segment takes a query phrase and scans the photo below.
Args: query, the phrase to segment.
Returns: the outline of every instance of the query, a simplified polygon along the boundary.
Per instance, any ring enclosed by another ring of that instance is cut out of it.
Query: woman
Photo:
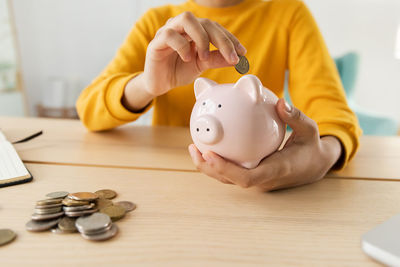
[[[357,150],[360,131],[356,117],[347,105],[343,89],[333,61],[328,52],[314,19],[304,4],[298,0],[190,0],[180,5],[169,5],[149,10],[135,25],[113,60],[98,78],[83,91],[77,103],[77,109],[82,122],[92,131],[109,129],[134,120],[154,105],[153,125],[185,126],[189,124],[190,113],[194,103],[193,82],[200,75],[221,83],[234,83],[241,77],[232,67],[238,62],[238,55],[246,55],[251,65],[249,73],[256,75],[264,85],[282,97],[285,73],[288,69],[290,94],[296,108],[289,105],[281,98],[275,107],[281,119],[293,129],[293,133],[284,148],[266,158],[254,169],[245,169],[225,160],[212,152],[201,154],[193,144],[188,147],[194,163],[200,171],[224,183],[231,183],[246,187],[255,186],[267,191],[310,183],[319,180],[332,168],[342,169]]]

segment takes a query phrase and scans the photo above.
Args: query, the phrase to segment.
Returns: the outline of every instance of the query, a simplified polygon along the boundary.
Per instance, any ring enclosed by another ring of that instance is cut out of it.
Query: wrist
[[[130,80],[125,86],[123,95],[121,101],[125,108],[133,112],[137,112],[141,110],[147,106],[155,97],[154,95],[150,94],[147,90],[146,83],[144,78],[143,73],[141,73]]]
[[[333,136],[323,136],[319,139],[321,140],[322,150],[324,157],[328,162],[330,167],[331,168],[337,164],[340,160],[343,153],[343,147],[341,142],[337,137]]]

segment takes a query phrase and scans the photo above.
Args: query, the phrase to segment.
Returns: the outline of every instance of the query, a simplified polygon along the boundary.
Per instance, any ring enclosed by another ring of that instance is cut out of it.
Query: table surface
[[[82,266],[128,265],[197,266],[224,265],[230,266],[273,265],[297,266],[301,265],[334,266],[373,266],[378,265],[363,253],[360,247],[361,235],[400,211],[400,183],[396,181],[383,181],[328,178],[314,184],[293,189],[264,193],[251,189],[246,190],[230,185],[221,184],[200,173],[95,167],[85,167],[36,164],[26,164],[34,177],[34,182],[0,189],[0,228],[13,228],[19,236],[14,242],[0,249],[1,266],[24,265]],[[120,193],[116,200],[131,200],[139,207],[117,223],[121,231],[115,238],[106,242],[96,243],[85,240],[78,234],[55,235],[49,232],[33,233],[25,231],[25,224],[29,219],[35,201],[43,198],[46,193],[60,190],[75,191],[93,191],[107,187]]]
[[[28,163],[40,163],[66,165],[114,167],[122,168],[170,170],[197,172],[187,151],[187,146],[192,142],[188,128],[182,127],[142,127],[126,125],[110,131],[93,133],[87,131],[78,120],[60,120],[48,119],[0,117],[0,128],[10,141],[19,139],[39,130],[43,130],[44,134],[26,143],[14,145],[23,160]],[[400,180],[400,137],[384,137],[362,136],[361,141],[361,146],[355,157],[345,169],[341,171],[327,173],[328,177],[353,179],[392,180]]]

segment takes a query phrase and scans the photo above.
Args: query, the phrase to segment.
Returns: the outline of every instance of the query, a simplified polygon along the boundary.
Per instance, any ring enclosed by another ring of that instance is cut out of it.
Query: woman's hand
[[[165,25],[159,29],[154,38],[149,44],[147,49],[144,70],[144,72],[134,78],[126,85],[122,101],[125,107],[134,112],[138,111],[145,107],[153,98],[164,94],[173,88],[191,83],[204,71],[208,69],[225,67],[237,64],[239,60],[238,55],[244,55],[246,50],[236,37],[216,22],[203,18],[197,18],[190,12],[185,12],[175,17],[169,19]],[[211,42],[217,49],[211,52],[208,47]]]
[[[305,115],[299,110],[290,106],[281,98],[276,106],[279,117],[293,129],[293,132],[286,143],[283,149],[274,153],[262,160],[258,167],[251,169],[246,169],[226,160],[212,152],[206,152],[202,155],[196,147],[192,144],[188,147],[193,161],[197,168],[202,172],[224,183],[229,183],[238,185],[245,188],[254,186],[259,188],[264,191],[293,187],[314,182],[320,180],[338,160],[342,152],[341,143],[336,137],[330,136],[320,137],[316,123]]]
[[[146,85],[146,90],[151,94],[155,96],[161,95],[173,88],[191,83],[204,71],[208,69],[231,66],[237,64],[239,60],[238,55],[244,55],[247,51],[240,43],[237,38],[217,23],[208,19],[200,18],[195,17],[191,12],[185,12],[175,17],[169,19],[165,25],[159,29],[154,38],[150,43],[147,50],[145,64],[144,73],[143,73]],[[210,52],[209,47],[210,41],[218,50]]]

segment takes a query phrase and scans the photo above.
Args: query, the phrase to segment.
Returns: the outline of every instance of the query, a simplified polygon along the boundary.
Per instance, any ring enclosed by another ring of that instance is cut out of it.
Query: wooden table
[[[325,179],[315,184],[294,189],[267,193],[241,189],[235,186],[221,184],[201,173],[111,168],[64,166],[37,164],[26,164],[36,179],[31,183],[0,189],[0,228],[13,228],[18,234],[18,238],[12,243],[0,249],[1,266],[25,265],[48,266],[107,266],[114,265],[199,266],[225,265],[230,266],[293,266],[308,265],[323,266],[373,266],[378,265],[360,251],[360,236],[379,223],[400,212],[400,183],[395,181],[373,181],[338,179]],[[106,242],[95,243],[85,240],[78,234],[55,235],[49,232],[41,233],[30,233],[25,230],[25,224],[29,219],[35,200],[41,199],[46,193],[57,190],[80,191],[94,191],[103,188],[113,188],[120,194],[115,200],[130,200],[136,202],[139,207],[117,223],[121,231],[115,238]]]
[[[0,189],[0,228],[11,228],[18,233],[17,241],[0,248],[0,266],[31,265],[93,266],[128,265],[185,266],[252,266],[280,265],[289,266],[308,265],[327,266],[373,266],[377,264],[363,253],[360,246],[361,236],[373,227],[400,212],[400,139],[395,137],[362,137],[360,152],[344,171],[329,174],[320,182],[298,188],[267,193],[222,184],[196,171],[186,150],[191,139],[187,128],[146,127],[125,126],[112,131],[97,133],[87,132],[79,121],[0,117],[0,128],[10,141],[20,139],[38,130],[44,130],[43,135],[26,143],[16,145],[18,152],[35,178],[33,182]],[[49,232],[41,233],[30,233],[25,230],[25,225],[33,211],[34,202],[49,192],[61,190],[75,191],[93,191],[105,188],[115,189],[119,194],[118,200],[130,200],[138,204],[138,208],[117,223],[121,232],[111,241],[96,243],[85,240],[78,234],[56,235]]]
[[[187,151],[187,146],[192,142],[188,128],[148,127],[142,127],[124,126],[114,130],[98,133],[88,132],[80,122],[75,120],[65,120],[20,118],[0,117],[0,128],[10,140],[16,140],[38,130],[44,130],[43,135],[26,143],[15,145],[24,162],[84,166],[97,166],[125,168],[171,170],[195,172],[196,170]],[[330,173],[326,176],[335,178],[400,180],[400,137],[380,137],[362,136],[360,149],[351,163],[342,171]]]

